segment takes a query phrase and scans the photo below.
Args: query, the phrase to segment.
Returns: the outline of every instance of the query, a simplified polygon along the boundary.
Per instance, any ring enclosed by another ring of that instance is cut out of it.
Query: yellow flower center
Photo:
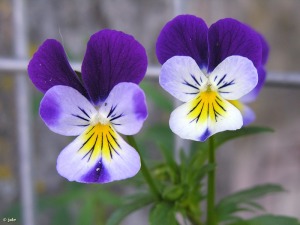
[[[207,85],[206,90],[202,92],[201,92],[192,100],[188,103],[189,105],[190,110],[187,115],[191,122],[194,121],[197,123],[203,123],[209,119],[213,122],[217,122],[220,117],[224,117],[226,113],[225,104],[226,106],[224,99],[217,93],[219,92],[214,91],[214,87],[211,85]]]

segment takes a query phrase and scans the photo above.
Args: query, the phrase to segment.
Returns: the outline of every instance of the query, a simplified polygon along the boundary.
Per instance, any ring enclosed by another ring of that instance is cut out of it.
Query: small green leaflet
[[[300,225],[300,223],[298,219],[290,217],[283,216],[267,215],[262,215],[264,216],[260,216],[250,219],[228,224],[226,225]]]
[[[258,204],[254,202],[253,201],[261,197],[271,194],[276,193],[283,192],[284,190],[281,186],[274,184],[264,184],[266,185],[261,185],[257,186],[244,190],[232,194],[222,199],[216,206],[216,212],[218,217],[218,221],[226,221],[233,214],[240,211],[248,211],[252,212],[256,210],[263,210],[263,207],[262,207]]]
[[[153,207],[150,213],[149,221],[150,225],[178,225],[178,223],[175,217],[175,212],[174,207],[172,204],[165,202],[160,202]]]
[[[118,208],[111,216],[107,222],[107,225],[117,225],[127,216],[131,213],[140,209],[154,202],[155,200],[154,196],[150,193],[142,193],[144,194],[140,194],[133,196],[130,202]]]

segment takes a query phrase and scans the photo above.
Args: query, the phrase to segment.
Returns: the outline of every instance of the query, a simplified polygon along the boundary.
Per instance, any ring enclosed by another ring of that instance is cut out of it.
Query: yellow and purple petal
[[[71,136],[76,136],[81,134],[89,125],[91,119],[97,112],[93,105],[80,93],[72,87],[59,85],[51,88],[46,92],[41,102],[40,107],[40,115],[43,120],[50,130],[54,132],[62,135]]]
[[[169,124],[172,131],[179,136],[184,139],[188,139],[198,141],[205,141],[209,137],[216,133],[227,130],[234,130],[238,129],[242,127],[243,123],[242,117],[240,111],[230,103],[221,97],[217,92],[213,91],[206,91],[208,92],[203,92],[189,102],[185,103],[173,111],[170,118]]]
[[[87,45],[87,49],[85,55],[82,66],[82,79],[92,102],[96,105],[98,105],[105,101],[105,100],[114,86],[121,82],[130,82],[138,84],[142,80],[145,75],[147,64],[147,56],[144,47],[131,36],[119,31],[109,30],[103,30],[92,35]]]
[[[64,177],[70,181],[74,181],[86,183],[105,183],[128,178],[137,174],[141,167],[139,154],[129,145],[125,142],[110,124],[105,125],[99,124],[88,126],[83,134],[78,137],[65,148],[60,154],[57,160],[57,169],[60,175]]]
[[[38,50],[30,61],[28,67],[28,73],[31,80],[38,90],[44,93],[52,87],[58,85],[62,85],[69,86],[77,90],[83,95],[87,97],[87,93],[83,86],[79,80],[76,74],[72,69],[69,63],[65,52],[61,44],[57,41],[52,39],[48,39],[40,46]]]
[[[200,68],[207,67],[208,60],[207,43],[207,33],[208,29],[207,26],[203,20],[195,16],[191,15],[181,15],[176,17],[165,25],[160,34],[157,40],[156,47],[156,52],[158,60],[162,65],[169,59],[174,56],[189,56],[193,58],[196,62]]]
[[[173,96],[181,101],[186,102],[192,99],[199,94],[200,88],[207,83],[207,78],[200,69],[194,59],[188,56],[174,56],[168,60],[163,64],[159,78],[159,82],[161,86]]]
[[[228,100],[235,100],[240,98],[251,91],[257,84],[258,78],[257,71],[252,62],[248,59],[244,57],[240,56],[230,56],[223,60],[212,72],[209,77],[210,83],[217,88],[218,93],[224,98]]]
[[[147,117],[147,112],[146,99],[144,93],[139,86],[133,83],[123,82],[116,85],[109,94],[109,95],[103,104],[100,106],[99,113],[109,121],[114,127],[116,131],[126,135],[133,135],[139,132],[143,124]]]

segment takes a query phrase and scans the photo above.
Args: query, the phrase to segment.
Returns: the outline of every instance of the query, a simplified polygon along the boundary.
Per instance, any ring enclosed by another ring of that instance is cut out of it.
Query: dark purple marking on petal
[[[102,159],[100,159],[100,160],[88,173],[84,175],[81,179],[82,182],[91,183],[105,183],[110,181],[110,175],[105,167],[102,162]]]
[[[109,112],[107,116],[108,119],[109,117],[109,121],[114,125],[122,125],[121,123],[117,123],[113,121],[117,119],[118,119],[126,115],[122,112],[123,113],[119,113],[121,112],[117,113],[115,111],[117,107],[117,105],[112,105]]]
[[[57,124],[60,114],[60,109],[59,105],[55,99],[53,98],[47,97],[49,98],[43,98],[40,104],[40,108],[39,112],[41,117],[46,124],[52,126],[56,124]]]
[[[212,25],[209,29],[208,34],[208,39],[209,59],[208,72],[210,72],[219,64],[226,58],[233,55],[237,55],[241,56],[246,57],[251,60],[256,68],[260,66],[262,61],[262,46],[260,38],[258,34],[253,29],[248,26],[243,24],[236,20],[230,18],[226,18],[218,21]]]
[[[138,120],[144,120],[146,119],[148,115],[146,101],[144,93],[139,91],[140,92],[136,92],[133,96],[133,101],[135,105],[135,115]]]
[[[156,52],[158,60],[161,64],[165,63],[169,59],[174,56],[189,56],[193,58],[199,66],[200,68],[207,67],[208,59],[207,51],[208,47],[207,42],[207,35],[208,29],[206,24],[202,19],[192,15],[181,15],[176,17],[165,25],[162,30],[157,40],[156,47]]]
[[[199,140],[201,141],[205,141],[211,134],[211,133],[208,128],[207,128],[204,133],[200,136]]]
[[[30,79],[37,89],[44,93],[49,89],[54,86],[58,85],[62,85],[69,86],[77,90],[86,97],[88,96],[86,91],[78,78],[76,74],[72,69],[69,63],[65,52],[62,45],[57,41],[53,39],[48,39],[41,45],[29,63],[28,67],[28,71]]]
[[[82,66],[82,78],[85,86],[92,101],[96,105],[98,105],[105,100],[112,89],[115,85],[121,82],[130,82],[139,84],[145,75],[147,67],[147,56],[144,47],[131,36],[119,31],[109,30],[103,30],[92,35],[87,45],[87,49],[85,55]]]

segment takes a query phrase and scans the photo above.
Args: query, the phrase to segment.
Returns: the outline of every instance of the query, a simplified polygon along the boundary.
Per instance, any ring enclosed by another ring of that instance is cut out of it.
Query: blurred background
[[[155,54],[155,42],[162,27],[177,14],[193,14],[203,18],[209,25],[224,17],[232,17],[248,24],[264,35],[270,46],[270,55],[267,67],[269,84],[265,86],[256,102],[250,104],[258,116],[254,123],[273,128],[276,132],[244,138],[227,143],[218,153],[218,198],[237,190],[266,182],[283,184],[287,192],[263,199],[262,203],[269,212],[300,218],[300,60],[300,13],[300,0],[294,0],[151,0],[28,0],[18,7],[19,0],[0,0],[0,208],[1,224],[3,218],[17,218],[15,224],[31,225],[38,224],[48,225],[57,224],[105,224],[106,219],[121,202],[123,197],[134,190],[124,186],[133,180],[104,185],[86,185],[70,183],[56,173],[56,159],[59,153],[71,140],[50,132],[40,119],[38,113],[39,102],[42,96],[28,80],[26,72],[27,61],[46,38],[54,38],[62,42],[71,62],[82,62],[89,36],[97,31],[106,28],[121,30],[132,35],[145,46],[151,70],[143,83],[144,90],[151,95],[151,88],[157,85],[157,60]],[[144,133],[151,124],[167,122],[172,105],[160,99],[172,99],[162,91],[158,91],[158,96],[148,96],[150,116],[138,138],[140,145],[145,144],[144,154],[154,161],[161,157],[156,152],[154,141],[156,130],[152,128],[152,134]],[[27,213],[32,214],[36,223],[28,224],[22,223],[21,192],[28,197]],[[123,224],[138,225],[147,224],[147,217],[142,212],[129,217]],[[292,76],[295,82],[291,84],[282,84]],[[272,76],[282,79],[274,85]],[[133,182],[139,183],[141,178],[137,176]],[[18,20],[18,15],[22,15],[22,10],[25,18]],[[31,211],[33,201],[36,208]],[[26,138],[20,139],[22,133]]]

